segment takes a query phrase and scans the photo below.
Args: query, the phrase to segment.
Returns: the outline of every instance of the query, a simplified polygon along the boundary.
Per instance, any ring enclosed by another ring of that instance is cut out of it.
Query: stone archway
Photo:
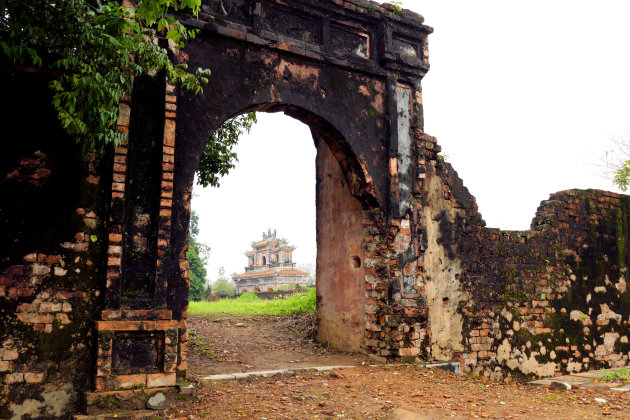
[[[191,67],[213,67],[207,91],[199,95],[185,94],[174,87],[137,83],[130,110],[140,117],[130,120],[130,146],[117,149],[116,161],[129,177],[113,200],[112,230],[134,233],[110,238],[110,251],[122,241],[122,256],[110,253],[106,306],[99,323],[99,333],[118,353],[101,363],[112,368],[97,373],[96,386],[98,390],[117,389],[131,374],[148,369],[146,376],[134,376],[132,385],[169,384],[186,371],[186,310],[188,302],[188,264],[185,257],[193,177],[202,151],[212,132],[230,117],[249,111],[282,112],[309,125],[317,146],[318,272],[320,339],[343,349],[390,355],[388,336],[381,333],[382,315],[393,291],[411,299],[418,296],[414,262],[419,252],[409,222],[418,219],[411,206],[414,172],[412,163],[413,131],[422,129],[419,81],[427,70],[426,37],[431,31],[417,14],[397,14],[379,6],[300,0],[287,5],[273,1],[246,2],[226,16],[210,3],[196,21],[185,22],[202,30],[199,35],[188,43],[179,58]],[[135,348],[166,335],[172,337],[156,360],[169,360],[158,367],[152,359],[137,366],[120,362]],[[155,334],[137,334],[151,317],[162,319]],[[160,126],[163,120],[162,143],[143,134],[145,128]],[[130,279],[145,277],[143,293],[134,297]],[[165,95],[163,112],[150,99],[161,92]],[[144,237],[158,240],[143,249]],[[142,197],[139,189],[156,193]],[[398,340],[412,347],[411,340]]]
[[[177,59],[190,67],[212,67],[212,77],[204,95],[185,95],[161,75],[136,77],[132,94],[121,103],[117,130],[129,134],[129,142],[114,149],[102,161],[93,155],[84,160],[56,154],[53,167],[81,168],[81,184],[71,212],[62,216],[72,221],[44,247],[33,241],[20,255],[8,255],[10,264],[3,268],[0,300],[9,306],[1,349],[3,370],[9,365],[4,391],[14,394],[18,409],[31,398],[30,381],[70,395],[61,412],[75,410],[85,390],[103,392],[145,387],[172,386],[186,375],[189,266],[185,258],[192,182],[202,149],[210,134],[229,118],[247,111],[282,112],[309,125],[318,148],[318,240],[321,245],[318,278],[327,279],[320,287],[320,324],[326,341],[383,357],[405,355],[419,346],[415,329],[390,334],[391,314],[418,328],[426,323],[426,316],[412,300],[420,294],[414,262],[418,255],[418,212],[412,209],[411,200],[419,185],[412,152],[422,128],[420,81],[428,69],[427,36],[431,31],[418,15],[359,0],[333,1],[309,0],[238,0],[226,16],[214,0],[205,1],[198,21],[182,17],[184,24],[201,29],[198,37],[188,43]],[[27,183],[29,172],[19,169],[15,181]],[[39,155],[25,164],[47,164]],[[39,345],[47,350],[18,353],[19,348],[37,349]],[[70,350],[56,351],[60,344],[72,343]],[[50,192],[62,197],[64,185]],[[17,168],[6,166],[7,175]]]

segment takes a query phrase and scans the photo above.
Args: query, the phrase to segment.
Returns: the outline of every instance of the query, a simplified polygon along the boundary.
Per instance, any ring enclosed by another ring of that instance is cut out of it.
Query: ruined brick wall
[[[92,379],[93,319],[102,298],[102,284],[100,280],[105,271],[106,232],[104,225],[108,212],[105,192],[110,190],[111,155],[102,162],[93,155],[83,156],[74,141],[65,135],[50,104],[47,86],[50,77],[42,73],[28,73],[3,70],[4,89],[1,114],[3,118],[3,151],[0,157],[0,328],[0,418],[47,417],[61,416],[81,405],[81,391],[89,387]]]
[[[186,301],[188,294],[188,275],[185,258],[169,255],[173,177],[175,95],[173,86],[165,82],[163,75],[136,79],[133,95],[121,102],[118,130],[129,134],[130,142],[112,149],[102,157],[82,153],[74,140],[65,135],[52,108],[47,86],[52,76],[41,73],[5,70],[2,74],[8,82],[2,112],[8,141],[0,158],[0,340],[0,417],[5,418],[62,418],[85,407],[89,392],[138,387],[174,386],[178,374],[185,378],[187,343],[185,308],[177,307],[172,301]]]
[[[486,228],[474,200],[453,169],[436,154],[440,150],[433,137],[416,133],[422,199],[418,203],[422,213],[421,226],[426,232],[426,247],[422,256],[425,288],[422,296],[430,316],[428,327],[431,339],[429,348],[423,350],[437,359],[462,361],[467,372],[473,371],[496,379],[527,376],[551,376],[560,372],[577,372],[589,369],[625,365],[630,355],[630,294],[626,287],[627,266],[630,260],[627,248],[630,197],[597,190],[570,190],[557,193],[541,203],[530,230],[520,232]]]
[[[319,147],[318,216],[319,243],[318,282],[322,325],[337,346],[363,351],[381,360],[415,360],[426,357],[463,362],[466,371],[494,377],[546,375],[626,363],[629,355],[630,292],[626,288],[629,197],[598,191],[566,191],[543,203],[529,231],[509,232],[486,228],[473,198],[450,165],[440,159],[437,141],[423,132],[421,79],[428,69],[427,27],[420,16],[364,1],[265,0],[243,3],[228,15],[206,6],[197,21],[185,21],[202,30],[179,57],[193,68],[212,66],[211,89],[198,96],[179,91],[161,75],[136,79],[132,96],[122,100],[118,130],[129,134],[129,144],[121,145],[102,158],[82,154],[61,129],[45,95],[48,75],[3,72],[7,80],[2,112],[6,137],[0,164],[0,417],[61,417],[77,409],[98,392],[143,387],[172,386],[186,375],[189,267],[185,257],[193,179],[203,149],[211,134],[227,119],[246,111],[283,112],[309,125]],[[320,271],[327,262],[334,270]]]

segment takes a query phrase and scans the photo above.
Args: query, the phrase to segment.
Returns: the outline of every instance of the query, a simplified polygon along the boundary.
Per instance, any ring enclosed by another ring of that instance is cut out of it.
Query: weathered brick
[[[110,233],[109,236],[109,241],[113,243],[118,243],[122,242],[122,234],[112,233]]]
[[[0,352],[0,359],[4,360],[5,361],[10,361],[17,360],[19,356],[17,349],[1,349]]]
[[[24,381],[28,383],[39,383],[43,382],[46,378],[46,373],[44,372],[39,373],[37,372],[26,372],[28,373],[24,373]]]
[[[38,324],[52,323],[55,317],[51,314],[31,313],[18,313],[17,316],[20,321],[25,323]]]
[[[20,383],[24,382],[24,374],[22,373],[13,373],[5,375],[5,383],[8,384]]]

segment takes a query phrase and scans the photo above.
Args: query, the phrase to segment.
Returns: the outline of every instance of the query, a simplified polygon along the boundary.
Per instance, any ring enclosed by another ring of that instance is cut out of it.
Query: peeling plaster
[[[432,334],[432,356],[438,360],[451,360],[454,351],[463,351],[464,347],[462,343],[463,318],[458,309],[460,303],[468,300],[468,296],[462,292],[459,277],[462,271],[461,261],[449,259],[446,251],[438,241],[440,237],[440,227],[437,219],[444,211],[447,217],[452,223],[456,214],[456,210],[447,204],[442,195],[442,185],[438,177],[432,177],[429,186],[427,209],[430,213],[427,221],[427,232],[428,246],[424,260],[426,276],[425,289],[429,313],[429,318]],[[448,298],[448,305],[444,306],[443,301]]]
[[[497,350],[497,361],[500,363],[506,362],[505,363],[509,369],[514,370],[519,369],[524,375],[533,374],[537,376],[553,376],[557,366],[555,362],[549,362],[541,365],[535,358],[541,353],[536,352],[532,352],[528,359],[512,357],[512,348],[507,338],[505,338]],[[552,359],[555,358],[555,351],[550,353]]]
[[[59,390],[44,392],[41,395],[43,401],[32,399],[26,399],[22,404],[10,404],[9,409],[13,414],[10,420],[19,420],[27,416],[31,418],[41,418],[60,417],[72,410],[76,402],[77,396],[71,384],[64,384]]]

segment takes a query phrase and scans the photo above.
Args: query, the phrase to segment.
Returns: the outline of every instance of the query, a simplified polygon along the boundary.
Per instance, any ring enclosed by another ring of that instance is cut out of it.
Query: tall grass
[[[316,312],[316,293],[315,288],[311,288],[305,292],[295,294],[285,299],[263,300],[254,294],[246,293],[235,299],[222,299],[216,302],[190,302],[188,313],[195,315],[227,314],[244,315],[280,315],[297,314],[311,312]]]

